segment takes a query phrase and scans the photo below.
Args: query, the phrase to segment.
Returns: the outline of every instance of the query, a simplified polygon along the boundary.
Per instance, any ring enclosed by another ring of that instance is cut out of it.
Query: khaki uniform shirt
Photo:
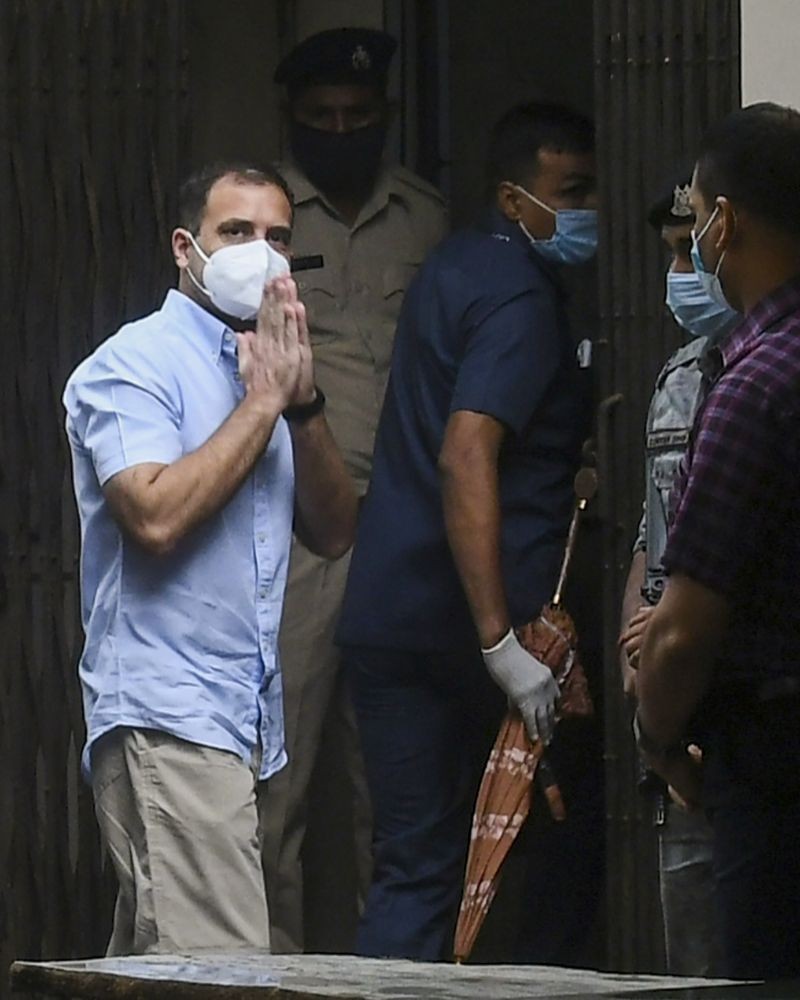
[[[432,187],[402,166],[385,167],[378,178],[374,191],[351,228],[297,167],[289,162],[279,166],[295,197],[295,212],[292,244],[294,255],[323,254],[324,268],[297,273],[299,294],[306,306],[314,355],[315,379],[327,398],[326,417],[360,493],[365,493],[370,476],[374,439],[388,375],[396,323],[405,290],[424,257],[445,234],[446,216],[443,197]]]

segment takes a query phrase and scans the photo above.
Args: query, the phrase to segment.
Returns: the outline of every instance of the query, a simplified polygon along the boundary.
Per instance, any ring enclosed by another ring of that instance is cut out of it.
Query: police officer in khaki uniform
[[[361,28],[340,28],[313,35],[294,48],[276,69],[275,82],[286,86],[290,159],[279,166],[295,196],[293,247],[295,257],[322,255],[323,266],[297,274],[300,294],[307,307],[318,385],[326,397],[326,415],[360,493],[366,492],[370,475],[374,437],[387,379],[396,322],[405,289],[425,256],[446,232],[444,200],[436,190],[408,170],[382,162],[392,106],[386,96],[387,71],[397,43],[387,33]],[[355,827],[357,883],[368,885],[370,854],[369,810],[354,722],[339,670],[339,657],[333,638],[349,564],[349,555],[334,562],[315,557],[295,539],[280,638],[289,764],[261,790],[264,865],[274,952],[299,951],[304,947],[303,848],[310,809],[309,790],[326,719],[334,724],[332,746],[341,777],[335,790],[337,809],[326,815],[325,825]],[[335,848],[313,866],[327,865],[332,877],[347,877],[348,859],[335,856]],[[342,946],[342,914],[331,912],[327,924],[332,948]]]

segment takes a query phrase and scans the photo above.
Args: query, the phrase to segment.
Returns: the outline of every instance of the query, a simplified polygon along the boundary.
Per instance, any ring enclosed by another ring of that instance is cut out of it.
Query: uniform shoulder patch
[[[437,202],[443,205],[445,204],[445,199],[439,190],[434,186],[407,168],[401,165],[395,165],[390,168],[390,173],[393,179],[399,188],[407,187],[413,189],[419,193],[426,195]]]
[[[666,363],[665,367],[673,368],[690,365],[697,362],[705,348],[706,340],[703,336],[692,340],[675,351]]]
[[[699,367],[699,360],[705,348],[706,338],[701,337],[692,340],[675,351],[664,364],[656,380],[657,387],[661,387],[666,377],[679,368]]]

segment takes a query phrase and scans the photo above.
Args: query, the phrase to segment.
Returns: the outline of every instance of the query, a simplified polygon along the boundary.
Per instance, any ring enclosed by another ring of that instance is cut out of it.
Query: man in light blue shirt
[[[291,196],[279,174],[238,165],[201,171],[182,188],[180,223],[171,236],[180,281],[157,312],[122,328],[79,366],[68,381],[64,397],[82,534],[82,610],[86,639],[80,669],[88,737],[81,764],[93,787],[98,821],[121,883],[109,954],[191,950],[202,947],[268,947],[268,926],[258,843],[254,784],[286,763],[277,639],[293,527],[309,548],[330,559],[342,555],[351,545],[356,513],[355,492],[324,417],[324,396],[315,388],[305,312],[287,271],[292,220]]]

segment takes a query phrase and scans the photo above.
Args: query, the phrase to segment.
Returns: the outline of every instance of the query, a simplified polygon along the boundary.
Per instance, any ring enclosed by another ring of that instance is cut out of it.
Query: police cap
[[[310,36],[293,48],[279,64],[274,75],[274,83],[287,85],[290,95],[307,86],[318,84],[358,84],[377,87],[385,91],[388,68],[397,44],[395,39],[385,32],[361,27],[343,27],[327,30]]]
[[[672,182],[653,203],[648,210],[647,221],[654,228],[659,230],[664,226],[676,226],[694,222],[694,215],[689,202],[689,194],[691,183],[691,176],[681,175]]]

